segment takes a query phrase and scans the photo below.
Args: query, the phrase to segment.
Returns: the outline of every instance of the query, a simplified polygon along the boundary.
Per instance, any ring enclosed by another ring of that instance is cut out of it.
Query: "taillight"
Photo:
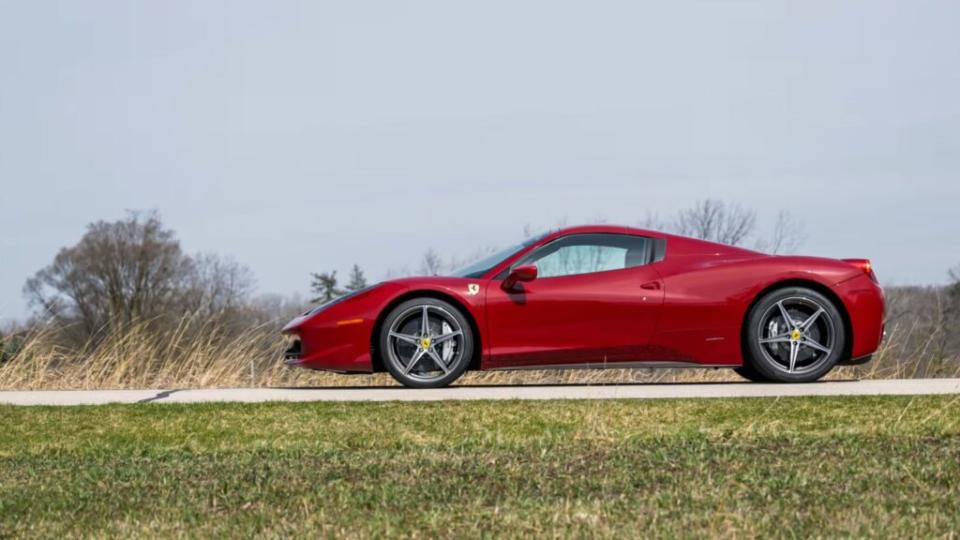
[[[856,267],[862,270],[873,282],[878,283],[878,280],[873,270],[872,263],[867,259],[843,259],[843,261]]]

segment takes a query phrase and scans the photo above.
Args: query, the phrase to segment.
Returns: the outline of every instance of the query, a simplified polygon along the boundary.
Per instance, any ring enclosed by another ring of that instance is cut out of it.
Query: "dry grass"
[[[287,367],[281,362],[283,343],[274,328],[254,328],[232,337],[191,327],[186,323],[170,332],[155,332],[141,326],[97,344],[74,348],[57,345],[55,331],[41,331],[28,335],[18,353],[0,367],[0,389],[182,388],[292,386],[380,386],[396,384],[388,374],[383,373],[370,376],[349,376]],[[602,370],[473,372],[461,379],[460,384],[540,384],[636,382],[664,381],[676,379],[717,380],[736,379],[736,375],[726,370],[686,370],[608,369]]]
[[[224,387],[272,386],[311,384],[308,371],[288,369],[280,361],[283,343],[274,328],[258,327],[230,336],[187,319],[178,327],[168,331],[152,331],[143,323],[98,343],[75,348],[58,344],[57,333],[54,329],[42,329],[28,334],[16,354],[0,367],[0,389],[58,389]]]
[[[43,328],[26,335],[16,353],[0,366],[0,390],[26,389],[175,388],[313,386],[380,386],[397,384],[386,374],[367,376],[347,376],[286,367],[280,362],[283,345],[273,325],[256,327],[231,336],[215,330],[206,322],[195,323],[187,319],[179,327],[166,331],[152,331],[142,324],[94,345],[72,348],[57,344],[56,331]],[[839,368],[829,378],[897,378],[958,376],[960,359],[938,355],[934,349],[938,334],[914,326],[894,325],[884,346],[868,366]],[[690,369],[681,370],[627,369],[557,371],[502,371],[469,373],[458,383],[465,385],[522,384],[590,384],[713,381],[741,380],[732,370]],[[911,353],[905,351],[904,343],[915,343]],[[927,338],[918,340],[917,335],[924,332]]]

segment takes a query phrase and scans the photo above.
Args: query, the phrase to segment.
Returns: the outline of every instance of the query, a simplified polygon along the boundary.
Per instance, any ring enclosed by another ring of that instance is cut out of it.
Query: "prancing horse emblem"
[[[468,287],[468,294],[471,295],[477,295],[480,291],[480,286],[477,284],[469,284]]]

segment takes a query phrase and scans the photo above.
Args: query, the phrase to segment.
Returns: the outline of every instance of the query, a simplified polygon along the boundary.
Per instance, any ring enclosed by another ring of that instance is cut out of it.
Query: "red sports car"
[[[557,231],[526,241],[444,277],[420,277],[390,280],[321,305],[290,322],[283,330],[292,342],[285,359],[291,365],[347,373],[387,372],[409,387],[441,387],[451,384],[467,370],[608,367],[728,367],[755,381],[805,382],[820,379],[836,365],[864,364],[879,346],[884,332],[884,297],[868,260],[840,260],[793,256],[774,256],[674,235],[617,226],[584,226]]]

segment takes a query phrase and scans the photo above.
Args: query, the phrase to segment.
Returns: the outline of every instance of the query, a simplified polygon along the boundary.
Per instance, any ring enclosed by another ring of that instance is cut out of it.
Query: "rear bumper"
[[[882,289],[867,276],[865,275],[838,284],[834,290],[842,300],[849,316],[851,339],[849,360],[843,365],[854,365],[868,361],[870,356],[877,350],[882,342],[884,334],[884,319],[885,303]]]

